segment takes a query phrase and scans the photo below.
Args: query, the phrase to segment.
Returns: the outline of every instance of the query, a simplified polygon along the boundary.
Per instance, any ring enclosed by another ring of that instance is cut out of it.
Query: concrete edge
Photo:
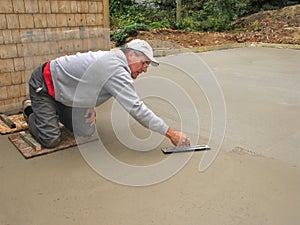
[[[219,50],[223,50],[236,48],[251,47],[266,47],[270,48],[289,49],[293,49],[300,50],[300,45],[288,44],[265,43],[260,43],[256,42],[250,43],[246,42],[248,43],[237,43],[220,45],[212,46],[205,46],[197,48],[193,48],[187,49],[189,48],[172,49],[166,49],[168,48],[162,49],[153,49],[154,55],[156,57],[162,57],[164,56],[177,54],[191,52],[196,53],[212,51]]]

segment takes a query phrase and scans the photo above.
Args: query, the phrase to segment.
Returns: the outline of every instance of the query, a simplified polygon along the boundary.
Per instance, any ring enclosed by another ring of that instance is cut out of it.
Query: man
[[[56,147],[60,142],[61,136],[58,120],[76,135],[81,136],[90,136],[95,133],[96,115],[94,108],[114,96],[120,104],[140,123],[144,126],[169,138],[172,143],[176,146],[183,145],[189,145],[189,139],[184,133],[174,130],[166,125],[164,121],[153,113],[139,98],[134,88],[133,82],[141,73],[146,72],[149,65],[158,66],[159,64],[153,56],[153,51],[149,44],[145,41],[137,39],[130,42],[122,49],[114,51],[102,51],[82,53],[78,53],[75,55],[59,57],[39,67],[33,72],[29,82],[29,86],[30,100],[23,101],[23,110],[30,132],[42,146],[49,148]]]

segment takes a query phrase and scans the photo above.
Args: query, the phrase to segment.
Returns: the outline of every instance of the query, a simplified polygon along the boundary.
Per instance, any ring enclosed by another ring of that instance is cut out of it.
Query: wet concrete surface
[[[299,65],[300,51],[288,49],[253,48],[241,48],[195,54],[191,59],[186,54],[160,58],[163,63],[160,68],[151,68],[145,78],[152,76],[156,79],[137,81],[137,88],[149,106],[175,128],[181,128],[190,135],[193,143],[205,143],[210,141],[211,127],[222,129],[223,118],[226,119],[225,137],[219,153],[208,169],[203,172],[198,171],[199,162],[206,154],[202,152],[194,153],[185,166],[171,177],[162,182],[148,186],[134,187],[118,184],[103,177],[84,160],[77,147],[26,160],[8,140],[6,135],[0,136],[0,203],[0,224],[18,225],[16,224],[33,225],[62,224],[66,225],[93,224],[119,225],[152,224],[198,224],[271,224],[298,224],[300,217],[299,213],[300,201],[299,137],[300,89]],[[156,164],[169,157],[162,154],[160,147],[171,145],[169,141],[164,139],[154,145],[153,150],[140,152],[131,150],[131,146],[121,142],[112,125],[112,100],[97,108],[97,127],[102,142],[109,152],[121,161],[131,165],[147,166]],[[221,100],[210,93],[216,86],[203,87],[207,80],[200,78],[201,84],[176,66],[175,60],[191,68],[191,73],[201,69],[203,76],[213,73],[225,98],[220,102],[212,102]],[[148,131],[129,118],[132,132],[141,139],[151,136]],[[212,139],[212,144],[221,140],[218,132]],[[220,114],[211,113],[211,109],[220,110]],[[178,89],[166,86],[172,82]],[[206,62],[212,72],[204,69]],[[222,114],[222,106],[226,106],[226,113]],[[221,125],[219,127],[212,124],[213,120]],[[211,115],[220,116],[214,120]],[[121,131],[127,127],[121,124]],[[172,98],[173,103],[164,97]],[[177,159],[184,156],[177,154]],[[157,89],[153,88],[156,81]]]
[[[218,79],[224,93],[227,111],[227,121],[226,136],[223,146],[228,150],[232,149],[238,146],[259,154],[291,163],[300,166],[300,133],[299,129],[300,125],[300,121],[298,117],[300,113],[300,50],[267,48],[243,48],[214,52],[208,52],[199,55],[207,62]]]

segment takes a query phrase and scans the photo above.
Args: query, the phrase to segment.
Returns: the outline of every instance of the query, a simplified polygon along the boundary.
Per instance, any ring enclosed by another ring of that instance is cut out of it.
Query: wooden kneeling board
[[[97,140],[96,136],[87,137],[83,137],[77,138],[77,142],[76,140],[72,132],[71,132],[63,126],[61,129],[61,141],[59,145],[57,147],[53,148],[44,148],[32,137],[28,131],[24,131],[16,133],[10,134],[8,137],[9,139],[20,152],[26,159],[46,154],[61,150],[66,149],[70,147],[75,146],[78,144],[82,144],[93,141]]]

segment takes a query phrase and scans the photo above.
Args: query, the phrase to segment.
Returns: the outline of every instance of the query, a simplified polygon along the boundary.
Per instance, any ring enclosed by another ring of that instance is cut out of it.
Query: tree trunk
[[[176,0],[176,22],[180,22],[181,18],[181,0]]]

